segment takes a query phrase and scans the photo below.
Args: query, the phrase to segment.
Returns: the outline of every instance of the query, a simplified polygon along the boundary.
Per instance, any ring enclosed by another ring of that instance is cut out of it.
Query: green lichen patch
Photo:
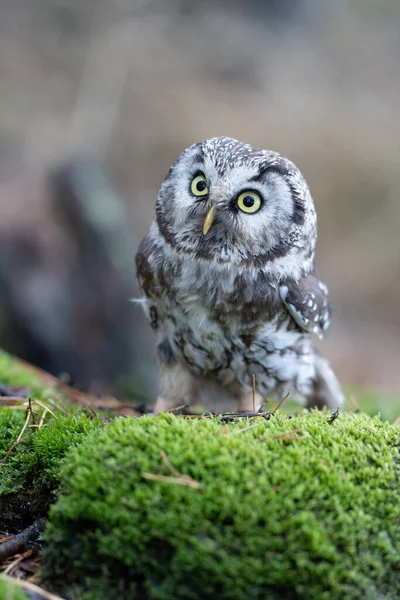
[[[367,415],[341,415],[330,424],[326,413],[315,411],[290,419],[285,416],[228,424],[216,419],[186,419],[165,414],[160,417],[120,418],[88,436],[64,461],[59,499],[50,512],[50,524],[45,535],[48,545],[44,557],[43,580],[70,597],[87,600],[118,599],[259,599],[394,599],[400,597],[400,550],[399,429]]]

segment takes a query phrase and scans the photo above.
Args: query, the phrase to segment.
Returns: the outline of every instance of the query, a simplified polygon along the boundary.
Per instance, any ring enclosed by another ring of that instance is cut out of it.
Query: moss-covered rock
[[[393,600],[400,596],[400,496],[399,429],[364,415],[342,415],[330,424],[326,413],[315,411],[290,419],[283,416],[264,421],[227,424],[215,419],[192,420],[171,416],[118,419],[90,435],[63,462],[61,494],[50,512],[50,524],[45,535],[48,547],[44,557],[43,579],[70,597],[87,600],[152,598],[161,600],[218,598],[225,599],[379,599]]]
[[[0,575],[0,600],[27,600],[27,596],[18,584],[14,582],[11,578],[7,577],[7,578]]]

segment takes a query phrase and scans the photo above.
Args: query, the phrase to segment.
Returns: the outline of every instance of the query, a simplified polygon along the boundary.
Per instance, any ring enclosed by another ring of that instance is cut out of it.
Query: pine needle
[[[141,476],[146,479],[156,481],[168,483],[173,483],[199,489],[203,487],[200,483],[187,476],[179,476],[181,477],[159,475],[150,473],[142,472]]]
[[[275,414],[279,409],[287,398],[290,396],[290,392],[288,392],[280,401],[273,411],[272,410],[272,414]]]

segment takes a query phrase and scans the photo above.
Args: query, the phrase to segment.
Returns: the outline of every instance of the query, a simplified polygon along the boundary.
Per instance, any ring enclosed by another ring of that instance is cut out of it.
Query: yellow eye
[[[255,213],[260,209],[262,202],[260,195],[255,192],[251,191],[245,191],[239,195],[237,202],[238,206],[240,210],[246,213]]]
[[[193,179],[191,183],[191,191],[194,196],[204,196],[208,194],[209,190],[208,191],[207,181],[204,175],[202,174],[197,174]]]

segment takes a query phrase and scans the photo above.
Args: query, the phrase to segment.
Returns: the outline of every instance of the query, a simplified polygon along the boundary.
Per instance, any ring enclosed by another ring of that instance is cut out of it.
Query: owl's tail
[[[312,392],[307,398],[307,408],[317,407],[320,408],[326,407],[332,411],[343,408],[345,399],[339,383],[327,360],[320,356],[316,356],[315,367],[315,374]]]

